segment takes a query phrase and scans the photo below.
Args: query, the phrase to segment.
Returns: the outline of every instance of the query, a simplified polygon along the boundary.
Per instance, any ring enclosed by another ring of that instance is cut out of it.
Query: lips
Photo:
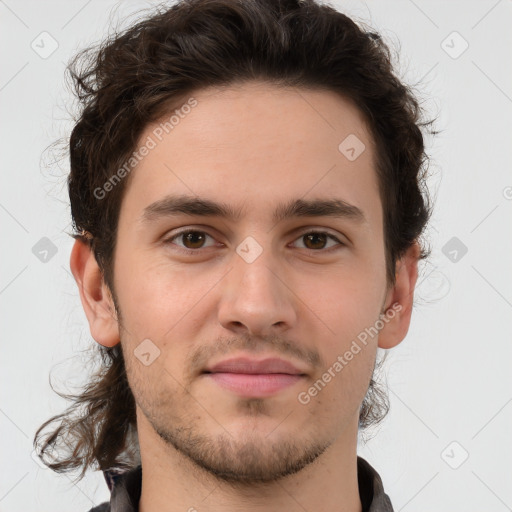
[[[291,363],[285,360],[278,358],[268,358],[260,361],[248,358],[234,358],[220,362],[205,370],[205,373],[226,373],[249,374],[277,374],[300,375],[305,375],[302,371]]]
[[[248,398],[262,398],[274,395],[301,382],[306,374],[290,362],[277,358],[269,358],[259,361],[245,357],[239,357],[226,360],[214,365],[203,372],[207,380],[236,395]]]

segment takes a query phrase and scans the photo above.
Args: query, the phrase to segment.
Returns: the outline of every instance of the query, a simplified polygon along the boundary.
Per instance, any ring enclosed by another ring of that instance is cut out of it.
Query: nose
[[[237,254],[234,255],[232,269],[222,282],[221,296],[218,312],[219,321],[224,328],[236,333],[264,336],[283,332],[293,327],[297,321],[296,300],[284,271],[274,260],[270,250],[264,250],[256,260],[249,263]]]

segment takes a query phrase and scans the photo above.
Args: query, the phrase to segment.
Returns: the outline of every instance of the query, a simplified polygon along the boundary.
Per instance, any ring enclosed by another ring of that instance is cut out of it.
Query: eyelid
[[[318,233],[327,235],[337,240],[341,244],[348,245],[348,240],[346,236],[338,232],[333,232],[328,228],[316,227],[312,226],[308,226],[304,228],[300,228],[298,232],[297,237],[303,236],[307,234],[314,233]]]

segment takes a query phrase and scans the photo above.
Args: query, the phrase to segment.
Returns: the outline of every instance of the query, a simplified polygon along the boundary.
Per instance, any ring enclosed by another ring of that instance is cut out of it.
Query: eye
[[[171,243],[183,249],[188,252],[193,252],[199,249],[206,247],[205,242],[207,238],[214,240],[213,237],[202,231],[196,230],[185,230],[173,235],[172,237],[165,240],[165,243]],[[183,244],[176,243],[175,244],[175,240],[181,241]],[[209,246],[215,245],[214,243]]]
[[[326,232],[320,231],[310,231],[303,234],[296,240],[301,240],[304,246],[299,248],[303,248],[314,251],[318,251],[324,249],[331,249],[337,246],[345,246],[337,237]],[[332,246],[327,246],[328,242],[333,242]]]
[[[174,234],[168,239],[164,240],[164,243],[174,245],[187,254],[192,254],[200,252],[200,249],[204,249],[208,247],[216,246],[215,239],[206,232],[198,230],[188,229]],[[299,245],[294,247],[302,248],[310,251],[319,252],[319,251],[328,252],[335,250],[345,245],[345,244],[332,234],[322,231],[308,231],[297,238],[295,242],[300,241]],[[206,244],[208,239],[212,241],[210,244]]]

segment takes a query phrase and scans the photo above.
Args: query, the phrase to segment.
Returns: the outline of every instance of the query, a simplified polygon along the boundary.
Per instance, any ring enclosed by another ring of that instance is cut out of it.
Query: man
[[[377,348],[390,349],[405,339],[411,318],[418,261],[428,256],[419,240],[431,212],[425,190],[424,150],[419,107],[411,92],[394,76],[386,47],[376,34],[365,32],[345,15],[313,1],[234,0],[189,0],[156,13],[103,44],[85,67],[72,67],[83,110],[70,138],[69,194],[76,235],[70,262],[91,332],[101,351],[102,366],[67,411],[43,424],[36,437],[52,422],[60,423],[44,440],[40,452],[55,471],[95,467],[103,470],[112,492],[110,501],[92,510],[159,512],[245,510],[392,511],[392,506],[376,470],[356,454],[358,432],[382,419],[388,407],[373,378]]]

